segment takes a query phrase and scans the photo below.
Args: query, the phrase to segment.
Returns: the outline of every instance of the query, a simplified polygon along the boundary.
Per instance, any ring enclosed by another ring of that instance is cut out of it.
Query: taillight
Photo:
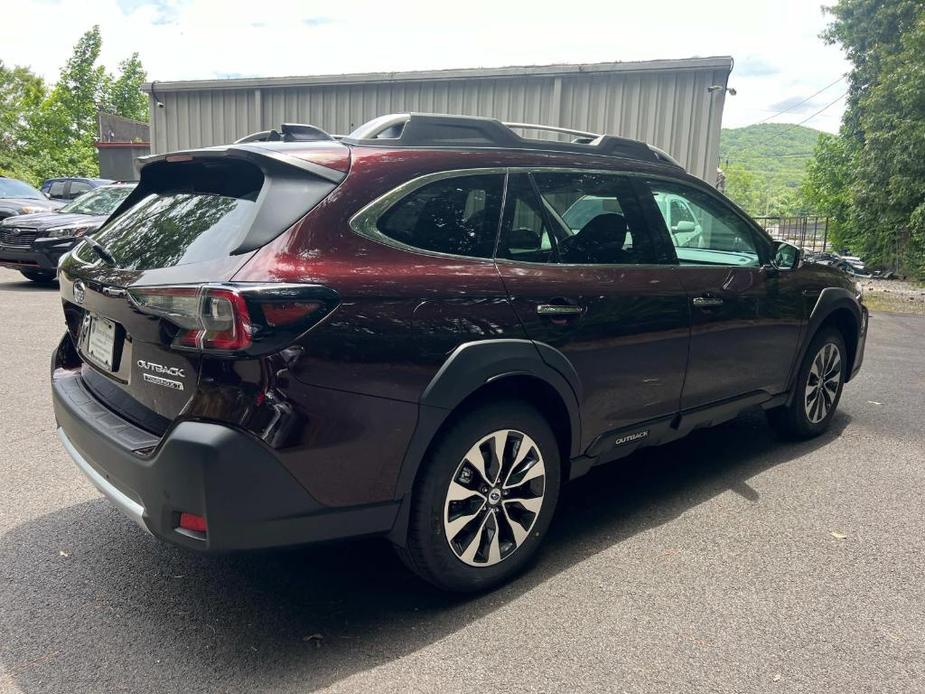
[[[178,349],[194,350],[230,356],[265,354],[285,348],[294,339],[315,325],[336,307],[339,300],[335,291],[319,285],[269,284],[197,285],[133,287],[128,289],[129,300],[139,311],[160,317],[175,327],[170,336],[171,346]]]

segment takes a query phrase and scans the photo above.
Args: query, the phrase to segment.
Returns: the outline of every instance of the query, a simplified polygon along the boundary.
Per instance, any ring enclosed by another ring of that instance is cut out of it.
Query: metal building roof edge
[[[521,66],[394,72],[384,72],[255,78],[240,78],[178,81],[156,81],[142,85],[142,90],[148,93],[152,92],[152,83],[157,93],[185,91],[278,88],[289,87],[329,86],[384,82],[444,81],[448,80],[513,78],[528,76],[546,77],[593,73],[621,73],[655,71],[718,70],[732,70],[734,59],[730,56],[713,56],[662,60]]]

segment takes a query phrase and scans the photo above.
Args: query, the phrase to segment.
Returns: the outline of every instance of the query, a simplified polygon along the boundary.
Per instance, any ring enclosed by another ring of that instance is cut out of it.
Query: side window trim
[[[532,172],[529,168],[515,167],[507,168],[501,213],[493,258],[495,262],[545,265],[558,264],[558,241],[553,230],[552,222],[544,201],[532,176]],[[533,203],[539,212],[542,223],[547,229],[555,260],[551,261],[533,261],[517,260],[500,255],[501,247],[501,241],[505,233],[505,226],[508,218],[509,206],[513,204],[511,197],[511,191],[515,183],[525,181]]]
[[[365,205],[351,216],[348,223],[352,230],[359,235],[387,246],[426,256],[460,259],[476,262],[493,263],[498,244],[507,192],[508,174],[508,167],[484,167],[480,168],[445,170],[422,175],[408,180],[389,190]],[[501,206],[495,233],[494,252],[488,257],[461,255],[420,248],[390,237],[379,230],[378,225],[379,219],[396,204],[416,191],[434,182],[456,178],[487,175],[497,175],[501,177]]]
[[[558,236],[553,229],[559,228],[559,231],[563,231],[559,222],[551,213],[547,202],[543,196],[534,177],[534,173],[543,169],[532,169],[527,172],[527,176],[535,199],[539,206],[543,220],[549,229],[550,243],[552,247],[552,254],[553,260],[551,264],[562,264],[560,256]]]
[[[676,266],[681,265],[666,222],[658,207],[653,194],[645,179],[638,175],[630,175],[631,184],[635,192],[648,227],[658,239],[670,262],[666,263]]]

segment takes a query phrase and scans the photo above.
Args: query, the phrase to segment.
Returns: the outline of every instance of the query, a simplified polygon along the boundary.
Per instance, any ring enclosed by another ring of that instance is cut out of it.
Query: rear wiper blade
[[[88,244],[96,253],[98,256],[108,264],[112,266],[116,266],[116,260],[110,251],[102,244],[90,236],[84,236],[82,240]]]

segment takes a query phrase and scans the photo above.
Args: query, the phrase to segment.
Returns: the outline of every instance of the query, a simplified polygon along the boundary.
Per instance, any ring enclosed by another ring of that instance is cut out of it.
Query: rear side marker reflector
[[[263,313],[269,326],[273,327],[284,326],[298,321],[302,319],[321,308],[321,304],[309,302],[307,303],[291,303],[267,304],[263,306]]]
[[[187,512],[181,512],[179,518],[179,528],[188,531],[205,534],[207,533],[207,525],[205,517]]]

